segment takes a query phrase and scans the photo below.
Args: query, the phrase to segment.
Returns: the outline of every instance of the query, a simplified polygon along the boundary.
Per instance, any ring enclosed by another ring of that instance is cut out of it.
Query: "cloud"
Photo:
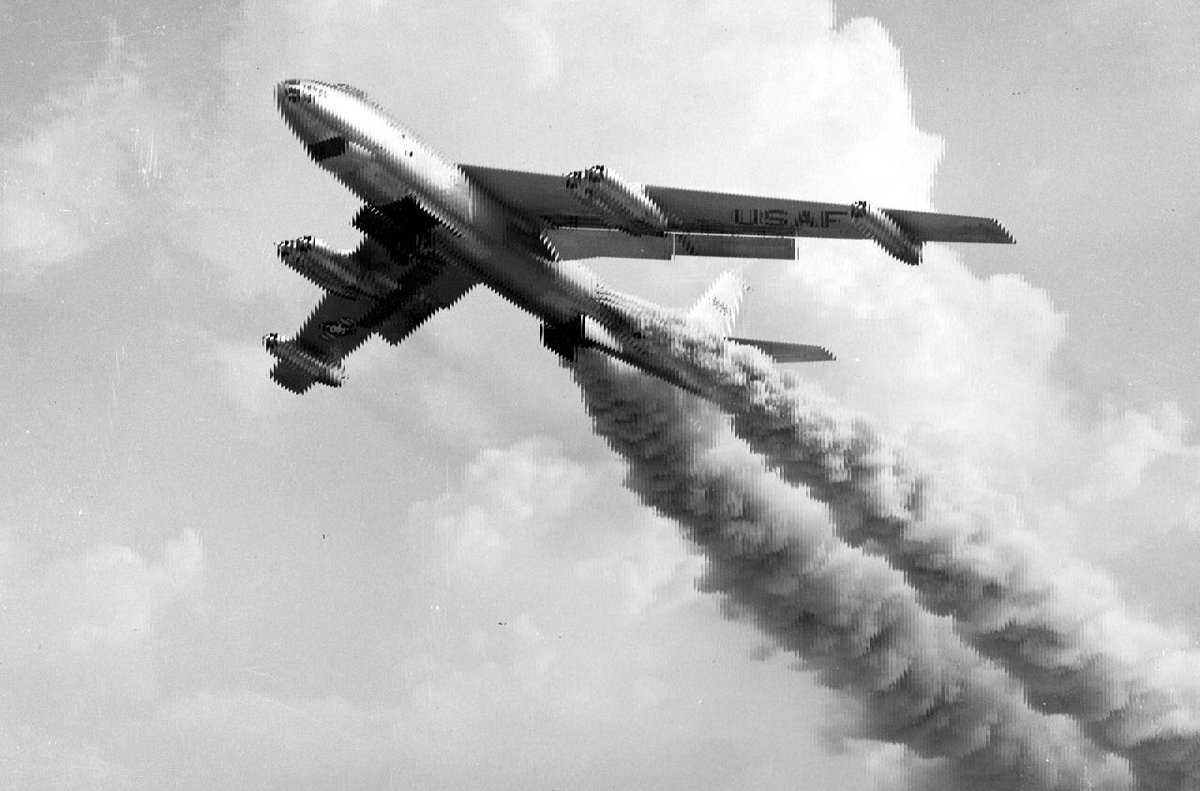
[[[385,598],[384,616],[367,606],[333,632],[304,631],[308,651],[320,655],[325,639],[360,639],[353,622],[370,620],[373,641],[383,641],[387,652],[380,687],[354,682],[341,694],[319,684],[293,686],[258,680],[235,686],[206,684],[163,699],[127,739],[130,749],[99,751],[134,781],[170,775],[183,787],[282,787],[300,784],[407,787],[492,785],[511,788],[545,784],[570,787],[687,786],[691,788],[790,788],[800,767],[837,787],[853,787],[854,767],[810,766],[824,747],[809,735],[828,698],[800,683],[794,693],[772,688],[771,679],[792,674],[781,656],[746,665],[746,630],[720,621],[713,606],[692,585],[699,567],[670,523],[647,512],[618,486],[623,470],[615,460],[586,465],[553,439],[535,438],[480,451],[444,491],[414,505],[390,530],[405,537],[390,572],[405,577],[406,597],[384,597],[388,581],[372,578],[358,585],[364,599]],[[780,706],[783,728],[757,734],[748,704],[759,709]],[[335,675],[367,676],[370,658],[350,650]]]
[[[11,144],[0,192],[0,253],[6,258],[8,275],[21,283],[45,268],[96,249],[128,232],[160,181],[168,174],[183,147],[178,108],[146,92],[144,85],[145,64],[122,37],[113,32],[109,38],[107,50],[93,77],[79,86],[55,92],[38,112],[46,121],[32,136]]]
[[[553,26],[556,0],[520,0],[520,2],[501,5],[500,14],[503,25],[522,42],[518,49],[527,60],[527,75],[528,87],[532,90],[542,89],[554,84],[561,72],[560,48]]]
[[[157,660],[170,651],[173,623],[203,606],[204,552],[197,533],[189,531],[165,544],[160,560],[151,561],[128,547],[104,544],[78,556],[61,559],[0,579],[0,630],[7,636],[0,650],[0,678],[5,690],[0,699],[5,726],[0,736],[20,748],[8,754],[22,757],[4,768],[9,781],[31,786],[55,782],[78,787],[125,782],[125,750],[120,740],[137,732],[140,718],[152,716],[160,695]]]

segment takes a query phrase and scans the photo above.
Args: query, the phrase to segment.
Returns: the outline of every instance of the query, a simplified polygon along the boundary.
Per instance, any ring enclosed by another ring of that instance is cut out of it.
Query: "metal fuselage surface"
[[[371,206],[383,206],[409,197],[438,222],[438,245],[456,265],[469,269],[482,283],[525,310],[554,326],[588,316],[601,325],[591,331],[631,361],[640,356],[635,328],[639,314],[666,310],[606,287],[592,271],[576,261],[558,260],[544,238],[541,220],[520,215],[474,183],[461,169],[439,157],[355,88],[312,81],[290,80],[278,84],[277,100],[282,115],[316,161]],[[633,363],[651,370],[660,367],[652,361]]]

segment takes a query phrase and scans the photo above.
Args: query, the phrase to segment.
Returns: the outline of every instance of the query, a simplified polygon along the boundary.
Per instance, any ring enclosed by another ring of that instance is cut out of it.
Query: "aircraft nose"
[[[299,91],[304,82],[302,79],[282,79],[277,85],[277,90],[280,94],[293,93]]]
[[[284,120],[291,129],[304,143],[319,137],[321,125],[315,97],[315,85],[310,81],[298,79],[286,79],[276,84],[275,95],[277,106]]]
[[[276,87],[276,99],[281,108],[294,104],[302,102],[306,95],[304,80],[294,79],[287,79],[278,83]]]

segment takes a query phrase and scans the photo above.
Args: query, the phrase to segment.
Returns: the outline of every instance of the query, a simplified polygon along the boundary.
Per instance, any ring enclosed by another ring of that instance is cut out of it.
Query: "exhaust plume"
[[[924,610],[899,573],[836,537],[825,520],[806,519],[806,496],[765,470],[751,457],[714,450],[716,416],[684,405],[684,395],[612,363],[593,352],[580,352],[572,369],[598,433],[628,462],[627,484],[645,503],[681,525],[689,539],[702,549],[709,563],[701,587],[724,595],[731,608],[751,616],[762,630],[815,671],[823,685],[853,693],[863,707],[862,737],[905,745],[922,757],[946,759],[942,787],[994,789],[1128,788],[1129,776],[1118,760],[1099,751],[1068,718],[1041,715],[1029,708],[1016,684],[960,641],[948,621]]]
[[[706,384],[705,394],[732,417],[733,432],[788,483],[804,487],[828,508],[839,535],[849,544],[880,555],[905,576],[929,611],[954,618],[956,630],[981,654],[996,661],[1025,686],[1028,702],[1044,713],[1071,715],[1097,745],[1126,759],[1140,787],[1148,789],[1200,788],[1200,664],[1178,639],[1149,624],[1138,623],[1128,615],[1112,585],[1094,569],[1047,557],[1047,550],[985,491],[940,492],[864,421],[780,372],[760,352],[686,332],[678,319],[658,317],[644,324],[646,342],[684,352]]]

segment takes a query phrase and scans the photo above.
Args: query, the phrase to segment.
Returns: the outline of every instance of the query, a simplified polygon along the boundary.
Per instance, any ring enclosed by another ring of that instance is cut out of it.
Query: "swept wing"
[[[296,336],[288,341],[296,351],[276,354],[280,358],[270,373],[275,381],[292,392],[303,393],[320,378],[314,372],[314,363],[340,375],[341,362],[375,332],[393,345],[398,344],[439,310],[450,306],[478,282],[456,265],[438,260],[430,260],[413,265],[390,294],[378,299],[359,298],[353,299],[327,292]]]
[[[1013,238],[992,218],[892,209],[874,209],[865,203],[845,204],[796,200],[621,183],[658,210],[663,221],[656,233],[648,232],[645,222],[622,225],[603,202],[590,203],[580,200],[568,185],[575,174],[565,176],[465,165],[459,167],[476,183],[518,212],[537,219],[554,230],[549,236],[565,259],[597,256],[669,259],[677,255],[794,259],[794,238],[806,237],[840,239],[873,238],[899,259],[916,264],[924,242],[1013,243]]]

